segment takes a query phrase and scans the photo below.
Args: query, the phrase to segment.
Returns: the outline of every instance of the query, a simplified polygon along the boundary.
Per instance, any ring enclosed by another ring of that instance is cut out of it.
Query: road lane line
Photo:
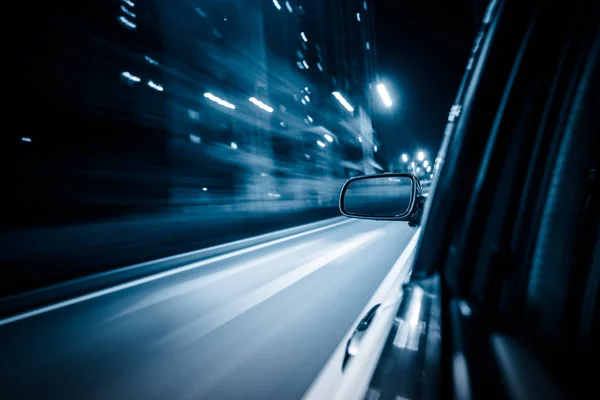
[[[46,292],[64,287],[114,275],[148,267],[158,264],[193,256],[197,257],[203,254],[213,252],[225,248],[238,246],[245,243],[266,240],[271,237],[276,237],[288,233],[297,231],[306,232],[311,226],[327,227],[332,227],[335,225],[334,221],[339,221],[343,222],[344,217],[335,217],[324,220],[288,228],[251,237],[183,253],[173,255],[110,270],[74,279],[39,289],[24,293],[17,294],[0,299],[0,303],[8,301],[12,299]]]
[[[109,318],[108,320],[116,319],[161,302],[186,293],[192,291],[196,290],[214,283],[234,275],[248,270],[258,266],[299,251],[308,247],[315,245],[318,241],[314,240],[309,242],[300,244],[274,253],[269,253],[268,255],[226,268],[226,269],[204,276],[199,277],[182,283],[173,287],[170,286],[148,296],[114,316]]]
[[[354,220],[348,219],[333,224],[302,232],[249,247],[182,266],[128,282],[63,301],[47,306],[42,307],[10,317],[6,318],[0,320],[0,326],[6,325],[12,323],[28,318],[76,304],[127,289],[190,270],[213,263],[221,261],[254,251],[292,240],[329,229],[353,222]]]
[[[167,344],[169,345],[186,346],[200,339],[244,313],[271,298],[285,289],[341,257],[359,248],[368,242],[385,234],[385,230],[381,228],[376,230],[360,234],[339,244],[332,250],[281,276],[224,306],[176,330],[157,341],[157,345]]]
[[[388,302],[396,300],[396,306],[400,298],[401,288],[398,288],[398,293],[392,292],[396,286],[402,283],[411,273],[409,261],[416,249],[420,238],[421,228],[419,227],[380,285],[343,338],[338,346],[302,398],[301,400],[344,399],[344,396],[360,398],[364,398],[364,385],[370,382],[389,331],[390,323],[381,319],[378,315],[385,314],[393,320],[396,310],[391,310]],[[341,368],[346,351],[347,342],[362,319],[373,306],[379,303],[383,303],[366,333],[358,355],[350,363],[344,373]],[[365,354],[371,357],[364,362],[370,365],[365,366],[357,364],[357,358],[366,359]],[[365,339],[372,338],[369,342],[375,343],[370,347]]]
[[[247,238],[200,249],[165,257],[158,259],[134,265],[137,266],[142,266],[155,263],[169,261],[175,259],[193,255],[197,255],[208,252],[220,249],[263,239],[267,239],[273,236],[277,236],[285,233],[308,228],[325,223],[327,221],[334,221],[344,217],[334,217],[328,219],[283,229]],[[323,228],[333,227],[343,222],[347,222],[346,219],[335,223],[317,228],[310,231],[317,231]]]

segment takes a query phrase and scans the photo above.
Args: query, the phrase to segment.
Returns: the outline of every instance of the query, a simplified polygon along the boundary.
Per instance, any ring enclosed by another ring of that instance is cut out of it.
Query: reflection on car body
[[[376,367],[362,366],[370,382],[366,391],[349,398],[386,399],[431,399],[447,395],[457,399],[493,398],[530,399],[556,399],[569,397],[594,384],[594,371],[585,365],[596,361],[590,349],[598,347],[599,306],[597,301],[600,284],[598,170],[599,123],[597,91],[600,67],[599,3],[581,0],[561,9],[556,2],[490,2],[457,97],[452,107],[436,165],[439,170],[428,190],[421,237],[408,284],[404,284],[397,310]],[[419,205],[425,204],[418,178],[405,176],[419,189],[411,192],[409,201],[397,191],[405,174],[381,175],[355,178],[347,182],[340,196],[340,211],[347,217],[378,220],[413,221]],[[371,182],[379,191],[359,190],[357,182]],[[553,49],[541,53],[541,49],[552,35]],[[369,326],[375,326],[380,311],[369,317]],[[368,328],[360,333],[366,342]],[[350,353],[344,365],[354,362]]]

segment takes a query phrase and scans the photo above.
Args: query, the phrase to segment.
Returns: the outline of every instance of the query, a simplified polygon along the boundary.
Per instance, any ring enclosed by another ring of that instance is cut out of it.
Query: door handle
[[[350,358],[358,354],[362,340],[367,330],[371,324],[381,304],[377,304],[371,308],[360,321],[349,339],[346,346],[346,350],[342,366],[342,371],[344,370]]]

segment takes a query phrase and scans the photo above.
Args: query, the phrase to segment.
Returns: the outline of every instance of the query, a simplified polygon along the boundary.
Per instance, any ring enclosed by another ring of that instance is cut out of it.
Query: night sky
[[[479,24],[483,10],[481,2],[477,0],[458,0],[450,2],[446,0],[425,1],[421,0],[375,0],[377,55],[380,78],[386,83],[394,104],[389,110],[376,103],[375,127],[384,145],[388,161],[396,160],[402,152],[412,153],[419,148],[435,154],[440,144],[447,116],[459,86]]]

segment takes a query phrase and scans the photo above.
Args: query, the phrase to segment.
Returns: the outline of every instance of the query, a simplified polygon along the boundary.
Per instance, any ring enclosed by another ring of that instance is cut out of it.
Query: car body
[[[572,397],[594,384],[593,364],[598,350],[598,290],[600,286],[599,197],[597,170],[600,146],[599,135],[600,7],[598,2],[579,0],[565,4],[555,1],[490,1],[450,115],[436,162],[439,169],[431,185],[422,216],[420,240],[410,258],[411,278],[388,299],[393,306],[368,311],[348,340],[342,368],[343,376],[327,398],[386,399],[479,398],[544,399]],[[413,217],[421,188],[416,177],[397,173],[413,183],[412,199],[397,206],[405,211],[393,215],[378,213],[376,205],[371,212],[348,210],[346,197],[356,178],[347,182],[341,194],[340,209],[347,217],[407,221]],[[357,178],[383,181],[391,176],[386,174]],[[364,199],[366,209],[378,196]]]

